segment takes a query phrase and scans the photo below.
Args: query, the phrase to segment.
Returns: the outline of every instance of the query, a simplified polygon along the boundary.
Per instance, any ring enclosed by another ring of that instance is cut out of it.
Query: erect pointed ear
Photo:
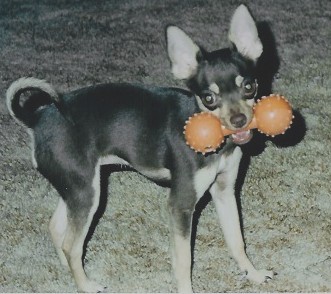
[[[253,18],[245,5],[242,4],[236,9],[234,13],[231,21],[229,35],[229,39],[236,47],[239,53],[248,58],[255,61],[259,58],[263,51],[263,47],[258,35],[257,27]]]
[[[199,48],[184,31],[175,26],[169,26],[166,30],[167,47],[168,55],[170,59],[172,67],[172,72],[176,78],[181,79],[187,79],[196,73],[197,67],[198,66],[197,55],[200,50]]]

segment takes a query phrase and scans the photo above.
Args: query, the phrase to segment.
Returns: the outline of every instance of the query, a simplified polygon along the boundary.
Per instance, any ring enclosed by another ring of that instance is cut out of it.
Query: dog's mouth
[[[252,131],[250,130],[243,130],[245,131],[240,131],[236,133],[231,135],[232,141],[236,144],[240,145],[248,143],[252,138]]]

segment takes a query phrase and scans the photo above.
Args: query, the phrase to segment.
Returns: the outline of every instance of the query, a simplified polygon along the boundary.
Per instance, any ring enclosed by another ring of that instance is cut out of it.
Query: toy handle
[[[240,130],[237,130],[235,131],[227,129],[226,127],[222,125],[222,132],[224,136],[226,136],[237,133],[237,132],[246,131],[252,129],[258,128],[257,125],[257,121],[255,115],[252,120],[248,126],[247,127]]]

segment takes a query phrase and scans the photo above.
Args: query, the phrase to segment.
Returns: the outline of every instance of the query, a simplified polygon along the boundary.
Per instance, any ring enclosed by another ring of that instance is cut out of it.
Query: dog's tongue
[[[237,144],[245,144],[251,140],[252,136],[252,132],[249,130],[245,131],[241,131],[231,135],[233,142]]]

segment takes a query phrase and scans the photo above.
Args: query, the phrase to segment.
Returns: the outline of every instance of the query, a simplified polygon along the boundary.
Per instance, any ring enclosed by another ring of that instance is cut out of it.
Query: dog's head
[[[166,32],[168,53],[172,67],[172,72],[176,78],[186,81],[188,88],[196,95],[199,106],[202,111],[210,111],[220,118],[223,125],[232,130],[239,130],[244,128],[251,122],[253,115],[252,109],[257,91],[257,84],[255,72],[255,65],[263,50],[261,42],[258,36],[256,25],[246,6],[240,5],[236,10],[231,21],[229,33],[229,39],[232,44],[232,48],[221,49],[216,51],[208,52],[199,47],[189,36],[176,26],[169,26]],[[233,136],[233,140],[238,144],[248,142],[251,136],[249,132],[241,132]]]

